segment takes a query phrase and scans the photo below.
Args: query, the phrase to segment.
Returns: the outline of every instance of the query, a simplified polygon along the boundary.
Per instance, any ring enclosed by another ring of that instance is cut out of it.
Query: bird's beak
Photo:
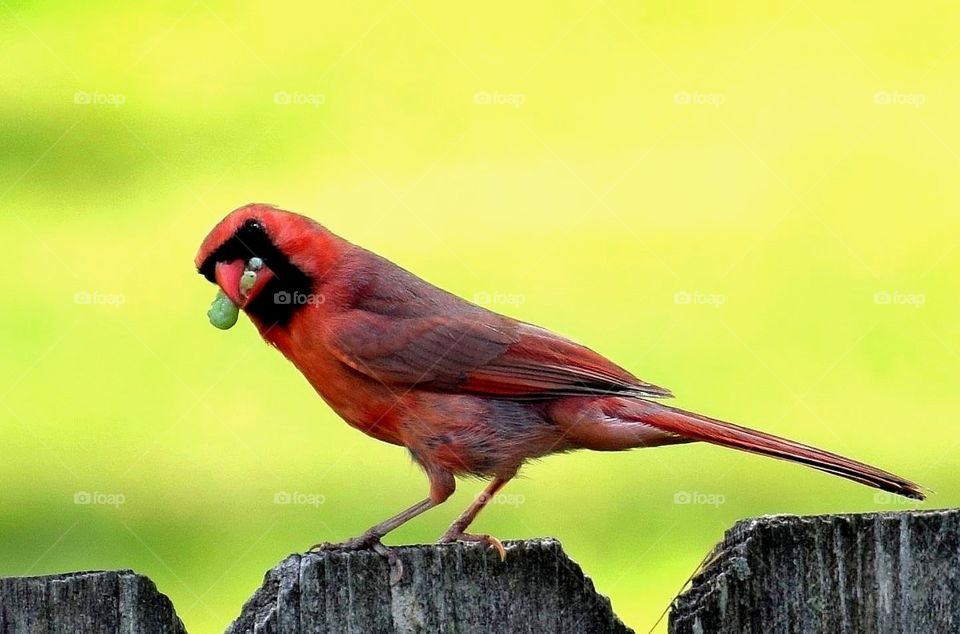
[[[217,262],[215,269],[215,278],[218,285],[232,302],[238,307],[243,308],[259,294],[273,277],[272,272],[264,265],[257,273],[256,280],[251,288],[245,292],[241,289],[241,279],[246,269],[246,264],[241,258],[227,262]]]

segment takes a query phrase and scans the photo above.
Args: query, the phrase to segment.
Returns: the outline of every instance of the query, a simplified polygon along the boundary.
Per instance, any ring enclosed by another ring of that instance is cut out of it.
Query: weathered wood
[[[80,572],[45,576],[0,578],[0,633],[23,634],[186,634],[183,625],[175,614],[170,600],[158,591],[151,579],[126,571]]]
[[[395,551],[403,565],[405,576],[397,585],[390,584],[390,568],[384,557],[368,551],[353,552],[337,551],[290,556],[266,574],[262,587],[246,602],[238,619],[227,629],[227,634],[308,633],[345,633],[354,634],[430,632],[467,634],[497,632],[541,632],[581,634],[630,632],[613,613],[608,599],[597,594],[592,583],[577,564],[568,558],[557,541],[547,539],[505,543],[509,554],[503,563],[493,551],[479,544],[398,547]]]
[[[672,634],[767,632],[931,633],[960,631],[960,511],[954,510],[801,517],[775,516],[742,521],[730,529],[714,553],[714,559],[693,581],[691,588],[676,599],[668,628]]]
[[[668,625],[673,634],[768,632],[960,632],[960,509],[811,517],[777,516],[742,521],[730,529],[705,568],[676,601]],[[321,633],[495,632],[629,633],[577,564],[568,559],[557,542],[549,539],[509,543],[506,563],[479,543],[395,548],[406,574],[399,584],[391,585],[389,562],[374,552],[337,551],[290,556],[270,571],[226,634]],[[0,629],[2,633],[186,634],[169,601],[148,579],[128,570],[0,579]]]

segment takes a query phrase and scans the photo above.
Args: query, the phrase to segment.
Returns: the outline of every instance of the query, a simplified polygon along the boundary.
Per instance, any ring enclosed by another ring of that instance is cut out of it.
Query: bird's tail
[[[923,500],[926,496],[918,485],[891,473],[845,457],[776,436],[657,403],[632,398],[630,405],[617,412],[618,418],[636,421],[689,440],[701,441],[799,463],[873,487],[910,498]]]

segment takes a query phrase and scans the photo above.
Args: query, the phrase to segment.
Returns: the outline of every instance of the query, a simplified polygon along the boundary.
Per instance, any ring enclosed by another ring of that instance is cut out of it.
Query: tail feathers
[[[873,487],[910,498],[923,500],[926,496],[918,485],[888,472],[845,457],[776,436],[664,405],[641,400],[644,405],[642,413],[637,411],[637,417],[641,422],[688,439],[701,441],[799,463]]]

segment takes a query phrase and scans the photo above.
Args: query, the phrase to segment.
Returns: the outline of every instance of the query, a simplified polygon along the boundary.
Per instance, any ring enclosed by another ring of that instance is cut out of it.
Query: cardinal
[[[242,309],[265,340],[292,362],[324,400],[345,422],[376,439],[406,448],[430,481],[427,497],[342,544],[321,544],[319,548],[384,549],[381,539],[392,530],[450,498],[459,475],[489,479],[487,487],[442,535],[440,542],[471,541],[487,544],[504,556],[504,546],[493,536],[466,532],[480,511],[531,459],[575,450],[618,451],[700,441],[795,462],[891,493],[922,500],[925,494],[918,485],[881,469],[807,445],[663,404],[672,392],[643,380],[592,350],[548,330],[501,315],[442,290],[393,263],[338,236],[310,218],[263,204],[249,204],[228,214],[204,240],[195,261],[199,273],[220,289],[210,316],[215,325],[228,328]]]

